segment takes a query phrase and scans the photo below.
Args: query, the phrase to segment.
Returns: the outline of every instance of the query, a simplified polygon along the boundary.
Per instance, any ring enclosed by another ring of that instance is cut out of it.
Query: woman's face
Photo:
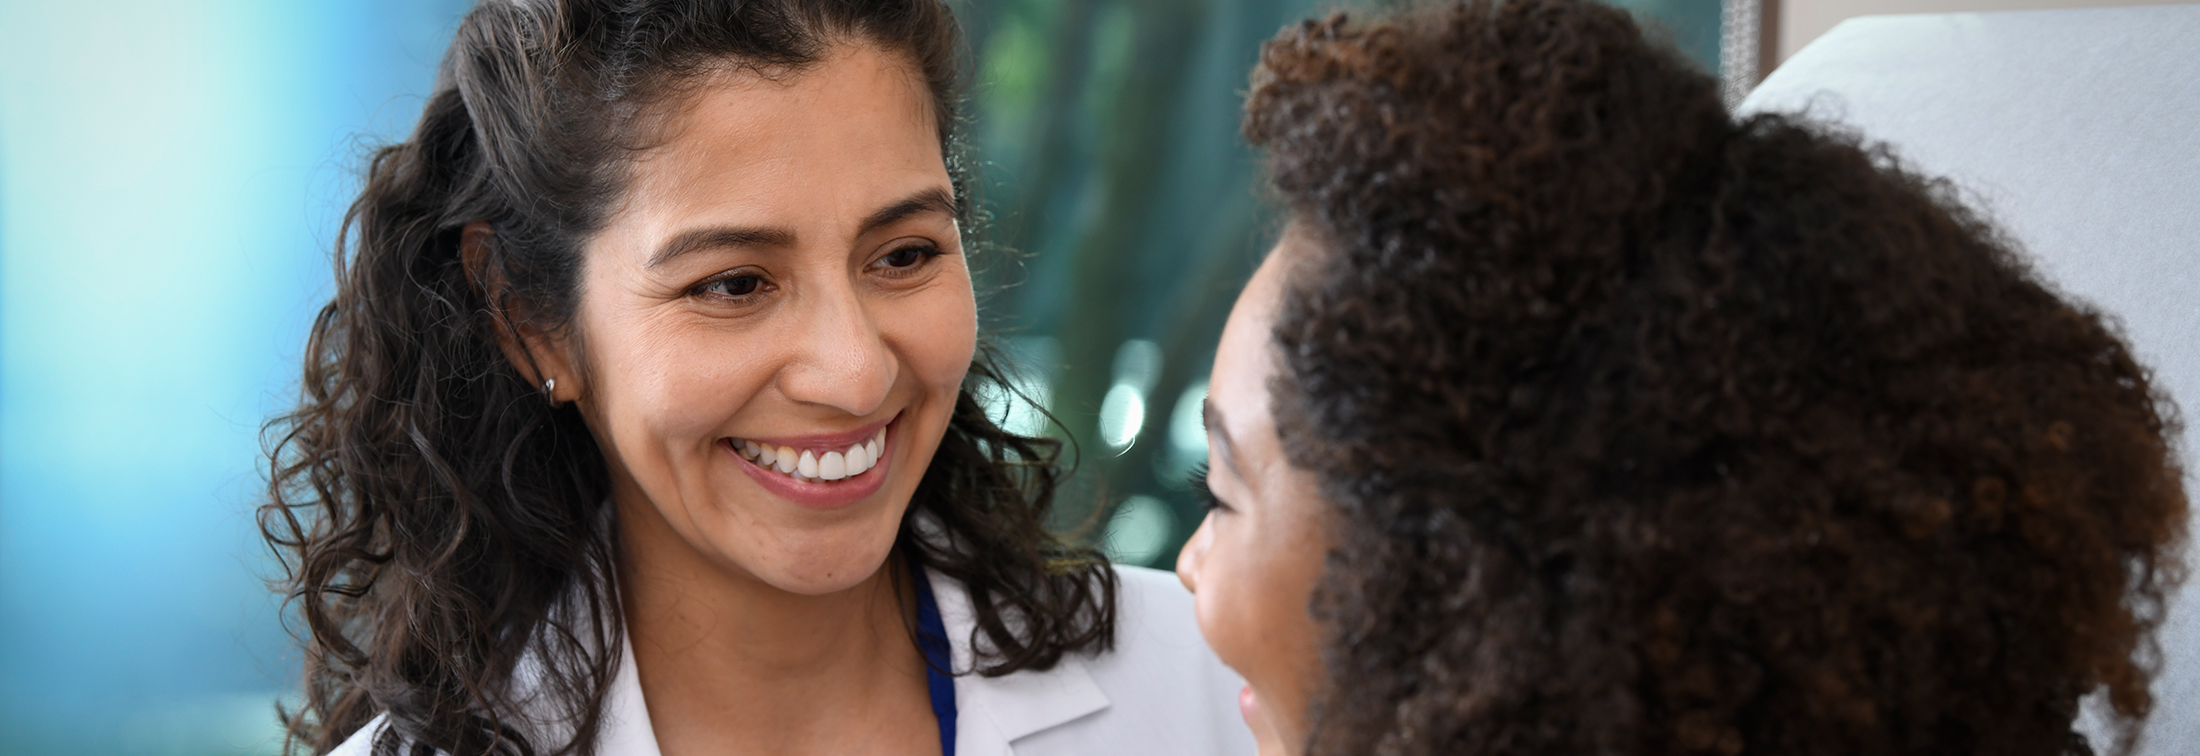
[[[1209,441],[1208,482],[1217,503],[1181,552],[1176,571],[1194,596],[1199,627],[1217,654],[1249,682],[1240,704],[1265,756],[1297,752],[1305,739],[1307,705],[1322,676],[1318,655],[1319,631],[1307,608],[1313,586],[1322,571],[1329,544],[1326,503],[1318,497],[1314,475],[1287,462],[1271,416],[1268,384],[1276,369],[1272,331],[1287,269],[1308,254],[1306,237],[1295,227],[1289,228],[1241,294],[1229,316],[1213,366],[1205,416]]]
[[[902,56],[849,44],[807,70],[772,80],[745,71],[717,74],[668,115],[662,140],[633,162],[628,193],[586,250],[575,334],[583,360],[561,360],[556,394],[578,404],[606,457],[629,547],[812,596],[848,589],[870,577],[885,560],[909,500],[942,437],[975,346],[975,303],[925,83]]]

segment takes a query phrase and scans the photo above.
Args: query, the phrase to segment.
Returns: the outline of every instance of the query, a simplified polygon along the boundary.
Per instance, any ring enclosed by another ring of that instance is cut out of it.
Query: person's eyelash
[[[907,251],[916,253],[920,258],[913,264],[906,267],[897,267],[889,266],[882,271],[887,276],[906,276],[915,275],[928,266],[931,262],[947,253],[936,244],[922,243],[903,247],[887,253],[887,257]]]
[[[1203,462],[1194,468],[1188,482],[1192,492],[1205,510],[1228,509],[1214,494],[1208,483],[1209,468],[1207,464]]]
[[[697,283],[689,288],[688,295],[692,297],[700,297],[719,284],[742,278],[757,278],[753,291],[741,294],[724,294],[719,296],[729,300],[742,301],[752,300],[761,295],[771,286],[770,281],[752,268],[742,268],[715,274]]]

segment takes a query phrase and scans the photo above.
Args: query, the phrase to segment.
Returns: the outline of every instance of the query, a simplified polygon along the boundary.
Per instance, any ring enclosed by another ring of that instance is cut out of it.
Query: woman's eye
[[[898,248],[881,257],[875,264],[888,269],[897,270],[906,270],[920,266],[929,259],[944,254],[937,247],[929,244],[913,244]]]
[[[1229,510],[1228,505],[1220,501],[1214,494],[1208,483],[1208,469],[1206,463],[1200,463],[1188,480],[1189,485],[1193,491],[1196,499],[1208,510]]]
[[[743,297],[753,294],[763,286],[763,279],[759,276],[751,274],[741,274],[727,277],[708,282],[698,289],[699,293],[733,298]]]

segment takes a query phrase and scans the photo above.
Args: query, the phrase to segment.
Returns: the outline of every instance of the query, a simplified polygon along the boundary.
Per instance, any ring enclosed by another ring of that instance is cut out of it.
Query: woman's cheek
[[[903,331],[903,342],[911,348],[905,357],[930,393],[951,398],[958,392],[974,358],[976,343],[976,307],[967,274],[958,270],[951,273],[952,278],[911,299],[908,306],[897,319]]]
[[[1219,658],[1249,680],[1259,677],[1261,672],[1258,629],[1262,623],[1260,587],[1245,580],[1253,576],[1240,569],[1234,558],[1242,555],[1215,534],[1209,534],[1202,556],[1195,610],[1202,631]]]

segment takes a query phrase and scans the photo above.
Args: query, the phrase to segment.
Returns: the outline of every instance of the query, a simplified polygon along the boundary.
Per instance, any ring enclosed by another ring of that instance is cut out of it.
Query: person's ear
[[[461,263],[470,284],[481,297],[494,323],[494,329],[501,351],[516,371],[554,405],[576,400],[583,395],[582,379],[572,359],[566,339],[552,337],[533,325],[525,304],[512,297],[496,248],[497,241],[493,228],[485,221],[466,223],[461,232],[460,247]]]

